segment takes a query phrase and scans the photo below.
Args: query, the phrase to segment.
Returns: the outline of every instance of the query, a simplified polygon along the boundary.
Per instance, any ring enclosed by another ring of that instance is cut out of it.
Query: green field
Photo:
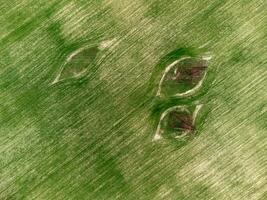
[[[267,200],[267,117],[266,113],[267,93],[267,5],[265,0],[206,0],[200,1],[186,0],[22,0],[0,0],[0,200],[7,200],[84,200],[140,200]],[[167,56],[182,49],[182,55],[210,55],[209,70],[202,88],[191,98],[165,99],[159,101],[156,97],[159,81],[167,64],[173,59]],[[156,141],[153,140],[160,113],[170,106],[179,105],[194,105],[202,103],[204,108],[200,112],[201,119],[195,137],[182,145],[173,138],[166,137]],[[88,54],[79,56],[72,66],[67,60],[78,51],[86,47],[91,48]],[[78,73],[85,70],[83,74]]]

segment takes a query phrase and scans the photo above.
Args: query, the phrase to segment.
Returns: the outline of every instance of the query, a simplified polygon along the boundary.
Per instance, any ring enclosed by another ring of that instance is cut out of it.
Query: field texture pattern
[[[267,7],[266,0],[65,0],[0,0],[0,200],[7,200],[155,200],[267,200],[267,91]],[[175,51],[200,56],[206,55],[210,58],[207,75],[199,92],[189,98],[174,100],[156,100],[156,95],[161,77],[168,62],[163,58]],[[185,105],[195,106],[199,104],[203,105],[199,113],[203,118],[199,123],[196,136],[181,145],[175,138],[164,137],[155,141],[155,134],[160,114],[170,105]]]

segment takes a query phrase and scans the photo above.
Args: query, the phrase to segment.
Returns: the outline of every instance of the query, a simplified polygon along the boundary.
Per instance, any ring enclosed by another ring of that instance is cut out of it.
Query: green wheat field
[[[0,200],[192,200],[267,200],[267,113],[267,2],[263,0],[104,0],[0,0]],[[164,70],[170,62],[186,55],[195,56],[206,56],[210,57],[207,75],[201,88],[192,97],[178,98],[157,98],[156,93]],[[193,138],[182,142],[173,137],[154,138],[160,114],[170,106],[188,105],[193,107],[199,104],[203,105]]]

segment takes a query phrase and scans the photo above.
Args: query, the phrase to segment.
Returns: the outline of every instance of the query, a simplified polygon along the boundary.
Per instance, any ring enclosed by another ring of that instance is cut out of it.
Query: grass
[[[6,2],[2,0],[0,8],[0,75],[0,199],[112,199],[188,199],[192,200],[205,199],[262,200],[266,198],[267,186],[266,178],[267,174],[266,104],[266,27],[266,3],[262,0],[240,1],[207,1],[142,0],[70,1],[35,1],[29,0]],[[202,103],[207,111],[198,136],[184,146],[178,148],[175,141],[166,139],[156,142],[152,142],[157,122],[153,116],[153,110],[157,104],[155,96],[161,74],[172,55],[180,55],[179,48],[183,52],[209,52],[212,56],[209,66],[211,70],[202,90],[194,98],[163,101],[163,108],[169,105]],[[98,64],[90,66],[85,77],[67,80],[51,85],[69,55],[84,46],[99,44],[104,41],[116,40],[113,48],[98,53]]]

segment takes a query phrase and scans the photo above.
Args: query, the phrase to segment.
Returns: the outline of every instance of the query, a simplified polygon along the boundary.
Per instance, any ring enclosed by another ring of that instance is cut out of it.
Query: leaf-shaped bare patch
[[[198,105],[193,109],[192,107],[184,106],[175,106],[170,108],[163,112],[160,118],[155,135],[154,136],[154,140],[157,140],[163,138],[161,137],[181,139],[185,139],[192,136],[194,131],[195,131],[196,127],[195,121],[198,113],[202,106],[203,105]]]
[[[164,73],[160,81],[160,82],[157,94],[159,96],[176,96],[178,97],[189,96],[193,94],[200,88],[205,77],[207,72],[207,67],[208,67],[206,59],[202,59],[189,57],[185,57],[175,61],[166,68]]]

